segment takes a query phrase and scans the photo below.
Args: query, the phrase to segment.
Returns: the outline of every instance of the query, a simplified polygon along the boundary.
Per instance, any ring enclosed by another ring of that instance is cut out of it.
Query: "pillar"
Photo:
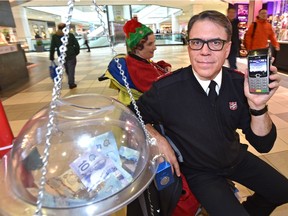
[[[171,17],[171,22],[172,26],[171,24],[172,36],[172,41],[176,41],[176,34],[180,32],[178,19],[176,15],[174,14],[172,14]]]
[[[14,6],[13,8],[12,6],[12,11],[14,18],[16,26],[17,37],[18,41],[23,42],[25,41],[29,47],[29,50],[33,50],[34,48],[32,45],[31,39],[32,39],[31,33],[29,28],[28,19],[27,17],[25,8],[21,6]]]

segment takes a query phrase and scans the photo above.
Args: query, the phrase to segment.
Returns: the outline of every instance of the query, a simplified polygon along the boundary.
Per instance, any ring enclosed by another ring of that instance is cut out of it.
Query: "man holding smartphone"
[[[222,66],[229,54],[231,43],[231,24],[225,15],[216,11],[204,11],[190,19],[188,26],[188,49],[191,65],[174,72],[154,83],[151,89],[142,95],[136,103],[152,137],[156,138],[160,152],[164,154],[174,171],[179,176],[181,171],[185,176],[192,192],[207,211],[209,215],[221,215],[246,216],[250,215],[267,216],[278,206],[288,202],[288,181],[286,177],[247,150],[247,145],[241,144],[237,130],[241,130],[251,145],[258,151],[262,153],[269,152],[273,146],[276,139],[276,128],[268,114],[267,103],[279,86],[280,78],[275,67],[271,66],[271,71],[269,87],[271,91],[267,94],[250,94],[247,73],[243,74]],[[238,182],[256,192],[242,204],[238,201],[230,187],[227,179]],[[183,156],[184,162],[179,164],[171,147],[165,138],[154,129],[151,124],[163,124],[167,136],[172,140]]]

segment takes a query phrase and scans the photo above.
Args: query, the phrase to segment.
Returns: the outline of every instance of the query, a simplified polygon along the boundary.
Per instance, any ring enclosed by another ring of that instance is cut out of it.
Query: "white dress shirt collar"
[[[206,93],[208,96],[209,90],[209,85],[211,80],[201,80],[198,76],[198,74],[193,70],[195,69],[192,69],[195,77],[196,77],[197,81],[199,82],[203,89]],[[222,69],[221,69],[217,76],[213,79],[217,84],[215,88],[216,91],[219,96],[220,87],[221,89],[222,79]]]

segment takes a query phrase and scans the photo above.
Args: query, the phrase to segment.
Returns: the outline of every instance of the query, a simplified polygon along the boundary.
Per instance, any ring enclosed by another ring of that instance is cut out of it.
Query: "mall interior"
[[[269,102],[269,113],[277,128],[277,140],[271,152],[262,154],[257,152],[245,139],[244,135],[239,131],[241,142],[249,145],[248,150],[255,154],[280,172],[288,178],[288,60],[288,0],[234,0],[185,0],[181,1],[159,0],[148,1],[134,0],[109,0],[103,1],[75,0],[71,19],[70,30],[79,42],[81,50],[78,56],[75,76],[77,88],[69,89],[66,75],[63,76],[63,84],[57,85],[61,92],[60,98],[85,94],[98,94],[117,99],[117,90],[110,88],[110,80],[99,81],[98,79],[107,69],[108,64],[116,54],[127,53],[123,28],[125,22],[136,16],[140,22],[150,27],[156,36],[157,49],[152,60],[156,61],[164,59],[172,65],[172,70],[188,66],[190,63],[187,51],[187,45],[183,39],[183,34],[187,29],[187,24],[190,17],[204,10],[216,10],[225,14],[228,6],[235,6],[240,23],[239,28],[239,34],[241,41],[249,25],[255,20],[259,9],[263,8],[267,9],[270,21],[280,45],[280,51],[276,52],[274,63],[282,79],[278,90]],[[54,83],[49,74],[49,67],[51,63],[49,59],[49,53],[51,37],[60,22],[67,22],[69,8],[66,0],[0,0],[0,32],[1,36],[0,47],[0,101],[5,111],[0,112],[0,127],[2,132],[4,125],[1,121],[6,118],[11,129],[13,138],[17,138],[23,127],[39,110],[49,106],[52,100]],[[237,61],[238,70],[243,71],[247,70],[247,52],[242,46]],[[244,186],[236,183],[239,201],[244,201],[252,192]],[[288,215],[288,203],[277,208],[271,215],[276,216],[283,216]],[[83,37],[84,31],[87,31],[91,52],[87,52]],[[22,215],[32,215],[29,209]],[[1,167],[7,166],[2,158]],[[3,178],[4,172],[0,171],[1,181]],[[4,205],[0,205],[0,216]],[[7,144],[0,143],[1,149]],[[19,214],[2,214],[6,215],[21,215]],[[227,67],[228,62],[224,62]]]

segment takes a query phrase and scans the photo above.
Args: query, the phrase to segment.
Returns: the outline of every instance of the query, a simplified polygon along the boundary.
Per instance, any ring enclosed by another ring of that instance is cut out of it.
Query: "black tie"
[[[211,80],[210,84],[209,85],[209,91],[208,96],[212,105],[215,105],[215,100],[216,102],[217,96],[218,96],[216,91],[215,88],[217,84],[214,80]]]

